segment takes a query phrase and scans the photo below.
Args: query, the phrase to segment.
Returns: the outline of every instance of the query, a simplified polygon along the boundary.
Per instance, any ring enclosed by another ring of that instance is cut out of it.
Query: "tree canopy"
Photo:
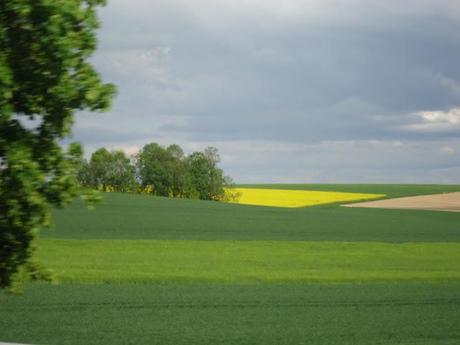
[[[189,168],[192,184],[197,192],[200,199],[207,200],[220,200],[225,199],[225,188],[228,181],[225,177],[222,169],[218,168],[217,164],[221,160],[216,149],[212,147],[208,147],[202,152],[195,152],[190,155],[187,160],[187,165]]]
[[[135,188],[136,183],[135,178],[135,172],[130,160],[123,151],[115,151],[109,152],[106,148],[101,148],[93,153],[89,162],[82,161],[77,173],[77,178],[82,185],[86,187],[90,187],[96,189],[100,187],[101,190],[106,191],[109,187],[112,192],[113,191],[127,192]]]
[[[157,143],[148,143],[130,161],[123,152],[119,151],[110,152],[104,148],[95,151],[88,162],[83,159],[78,172],[78,178],[82,186],[94,188],[104,191],[138,191],[159,196],[186,198],[198,198],[204,200],[224,200],[228,198],[232,198],[229,189],[232,185],[231,179],[224,175],[224,171],[218,167],[220,159],[217,148],[209,147],[202,152],[194,152],[187,156],[179,145],[174,144],[166,147],[161,146]]]
[[[0,287],[10,287],[20,270],[31,264],[34,237],[39,228],[47,223],[49,216],[48,205],[61,206],[76,194],[75,167],[82,153],[80,146],[73,143],[66,151],[61,148],[59,141],[70,134],[75,110],[105,110],[116,90],[113,85],[104,83],[88,61],[96,46],[95,30],[100,26],[96,16],[96,7],[105,3],[101,0],[2,0],[0,4]]]

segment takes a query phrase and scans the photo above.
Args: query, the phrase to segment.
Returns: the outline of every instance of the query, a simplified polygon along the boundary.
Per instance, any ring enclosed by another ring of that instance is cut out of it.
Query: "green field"
[[[109,193],[104,195],[105,202],[89,212],[79,200],[63,210],[54,210],[54,229],[44,229],[41,234],[39,258],[60,277],[61,285],[27,284],[24,296],[0,295],[0,340],[41,344],[388,344],[460,344],[460,213],[446,212],[344,208],[336,204],[294,209],[249,206],[192,200],[176,200],[139,195]],[[460,186],[428,185],[263,185],[264,188],[304,189],[385,194],[389,197],[459,191]]]
[[[104,195],[105,201],[93,211],[88,211],[80,201],[63,210],[58,210],[53,213],[54,230],[45,229],[42,233],[42,238],[77,239],[135,239],[190,240],[246,240],[333,241],[408,242],[460,242],[460,214],[448,212],[344,208],[334,204],[292,209],[228,204],[215,202],[180,199],[171,199],[139,195],[109,193]],[[413,193],[433,192],[434,188],[408,188]],[[364,191],[373,192],[373,187],[369,186]],[[452,186],[451,191],[460,190],[460,187]],[[393,187],[389,187],[388,193],[382,193],[391,195]],[[444,186],[435,190],[450,190]],[[379,191],[386,191],[379,185]]]
[[[369,242],[319,242],[289,241],[205,241],[107,240],[46,240],[41,242],[40,257],[47,267],[53,268],[63,281],[100,283],[125,282],[137,283],[148,282],[213,282],[236,283],[267,282],[318,282],[421,281],[460,281],[460,243],[412,243],[396,244]]]
[[[458,345],[460,337],[460,284],[401,283],[387,284],[262,284],[240,285],[216,284],[115,284],[111,285],[75,284],[63,284],[59,286],[44,286],[40,284],[28,287],[24,297],[12,296],[0,296],[1,313],[0,328],[3,340],[41,344],[152,344],[171,345],[232,344],[239,345],[260,344],[269,345],[292,344],[317,344],[370,345],[408,344]]]

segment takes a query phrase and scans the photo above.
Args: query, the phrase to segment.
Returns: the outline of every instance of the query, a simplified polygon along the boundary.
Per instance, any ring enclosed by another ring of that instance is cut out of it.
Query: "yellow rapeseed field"
[[[382,194],[367,194],[355,193],[333,192],[298,190],[263,189],[250,188],[236,188],[233,190],[239,194],[238,200],[230,202],[241,204],[280,207],[291,207],[289,208],[301,207],[340,202],[344,202],[374,199],[386,196]]]

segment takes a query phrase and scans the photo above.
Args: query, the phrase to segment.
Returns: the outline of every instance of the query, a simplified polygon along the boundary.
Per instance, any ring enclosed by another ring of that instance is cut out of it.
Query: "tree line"
[[[82,187],[97,189],[103,191],[132,192],[145,193],[159,196],[208,200],[234,200],[238,196],[230,189],[233,185],[231,178],[224,175],[224,171],[218,167],[220,157],[216,148],[208,147],[202,152],[194,152],[187,156],[181,147],[175,144],[165,147],[155,143],[146,144],[137,154],[129,157],[121,150],[110,151],[105,148],[101,148],[94,152],[89,160],[82,160],[77,172],[77,179]]]

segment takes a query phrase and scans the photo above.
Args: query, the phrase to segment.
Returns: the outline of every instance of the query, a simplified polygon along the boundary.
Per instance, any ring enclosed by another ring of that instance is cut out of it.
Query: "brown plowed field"
[[[460,212],[460,192],[450,193],[418,196],[397,198],[374,201],[363,202],[343,205],[343,206],[348,207],[380,208],[391,209],[409,209],[432,210],[445,211]]]

